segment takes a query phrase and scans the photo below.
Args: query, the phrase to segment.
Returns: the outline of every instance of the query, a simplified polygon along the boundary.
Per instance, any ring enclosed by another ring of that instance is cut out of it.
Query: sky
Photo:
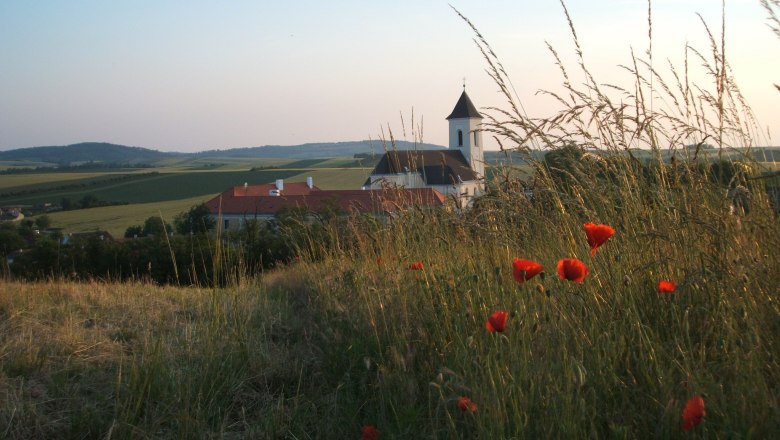
[[[396,138],[412,140],[411,127],[419,127],[425,142],[447,145],[447,116],[457,101],[465,80],[467,93],[478,108],[507,106],[485,70],[487,66],[473,40],[474,33],[450,8],[455,7],[476,25],[505,65],[518,97],[529,116],[546,117],[559,109],[553,100],[535,93],[539,90],[559,90],[562,79],[545,42],[552,44],[571,70],[576,66],[575,50],[561,4],[554,0],[410,0],[252,1],[143,0],[137,1],[71,0],[0,1],[0,149],[99,141],[170,151],[196,151],[227,148],[378,139],[390,129]],[[772,84],[780,82],[780,40],[771,31],[759,0],[726,0],[726,51],[738,84],[757,116],[764,138],[758,144],[780,145],[780,94]],[[587,62],[599,82],[631,84],[629,76],[616,66],[629,63],[631,50],[640,55],[648,51],[647,1],[638,0],[568,0],[567,5]],[[698,12],[715,32],[720,30],[721,2],[716,0],[653,0],[653,62],[665,68],[667,59],[681,69],[686,42],[706,52],[710,49]],[[496,145],[486,138],[488,150]]]

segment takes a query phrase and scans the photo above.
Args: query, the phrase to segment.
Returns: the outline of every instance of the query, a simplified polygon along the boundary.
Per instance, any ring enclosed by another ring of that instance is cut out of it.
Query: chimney
[[[284,189],[284,184],[283,179],[277,179],[275,182],[276,188],[280,191]]]
[[[313,177],[309,176],[308,178],[307,176],[306,182],[309,189],[312,189],[314,185],[313,184]]]

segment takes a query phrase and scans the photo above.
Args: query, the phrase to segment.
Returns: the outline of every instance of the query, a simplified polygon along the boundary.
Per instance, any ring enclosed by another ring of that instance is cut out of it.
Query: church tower
[[[464,90],[456,104],[451,114],[446,118],[449,122],[449,148],[452,150],[460,150],[479,179],[484,178],[484,159],[482,137],[482,132],[478,130],[483,118],[474,105],[466,93],[464,85]]]

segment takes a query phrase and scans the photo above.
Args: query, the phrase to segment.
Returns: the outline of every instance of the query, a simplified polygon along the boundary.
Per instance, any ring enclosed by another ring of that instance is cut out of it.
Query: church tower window
[[[458,130],[458,146],[461,147],[463,146],[463,134],[462,130]]]

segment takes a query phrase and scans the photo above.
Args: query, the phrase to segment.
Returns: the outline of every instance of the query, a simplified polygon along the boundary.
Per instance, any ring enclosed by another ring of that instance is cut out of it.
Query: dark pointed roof
[[[384,154],[370,175],[395,174],[407,172],[420,173],[426,184],[431,185],[450,185],[473,180],[477,180],[477,176],[471,168],[461,151],[457,150],[393,150]]]
[[[483,119],[482,117],[464,90],[456,104],[452,112],[446,119],[475,118]]]

